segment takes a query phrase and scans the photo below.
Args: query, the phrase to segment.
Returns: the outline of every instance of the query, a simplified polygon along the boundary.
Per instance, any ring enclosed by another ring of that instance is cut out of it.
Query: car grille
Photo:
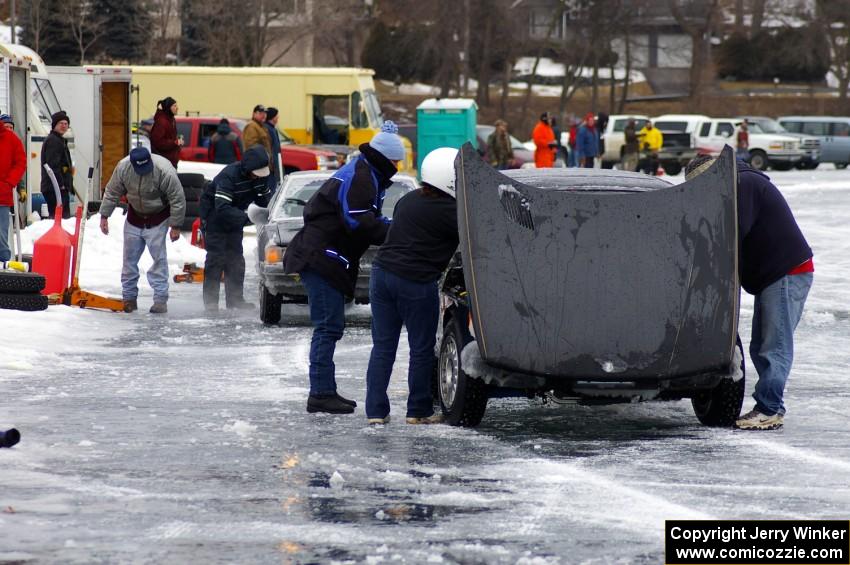
[[[814,150],[820,148],[820,140],[815,138],[810,138],[808,139],[803,139],[801,142],[801,148],[808,150]]]
[[[797,143],[792,141],[787,141],[782,143],[783,150],[792,151],[796,149],[797,147]]]

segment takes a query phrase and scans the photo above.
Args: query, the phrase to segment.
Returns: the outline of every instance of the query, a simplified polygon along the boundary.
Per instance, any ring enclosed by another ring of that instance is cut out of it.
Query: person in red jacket
[[[15,132],[4,127],[0,126],[0,261],[8,261],[12,258],[8,240],[8,236],[12,210],[14,203],[13,199],[18,197],[16,187],[26,171],[26,156],[22,143]]]
[[[553,167],[555,159],[555,152],[556,146],[554,133],[552,128],[549,124],[549,116],[546,111],[540,116],[540,120],[535,127],[532,134],[532,138],[535,145],[535,164],[537,168],[549,168]]]
[[[179,160],[180,150],[184,142],[177,134],[175,115],[178,111],[177,101],[169,96],[157,103],[157,109],[154,116],[154,123],[150,133],[151,147],[152,153],[161,155],[170,161],[176,169]]]

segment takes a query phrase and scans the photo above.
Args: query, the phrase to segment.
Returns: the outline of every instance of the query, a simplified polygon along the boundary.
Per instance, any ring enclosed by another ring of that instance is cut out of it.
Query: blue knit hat
[[[371,147],[379,152],[391,161],[402,161],[405,157],[405,149],[401,139],[398,135],[398,126],[393,122],[388,120],[383,123],[381,128],[381,132],[374,136],[369,143]]]

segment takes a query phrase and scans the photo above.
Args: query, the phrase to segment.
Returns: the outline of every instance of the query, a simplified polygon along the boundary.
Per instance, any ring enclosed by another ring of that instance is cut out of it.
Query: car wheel
[[[754,150],[750,152],[750,157],[749,164],[754,168],[761,171],[765,171],[768,166],[768,160],[766,155],[763,151],[759,150]]]
[[[835,163],[836,170],[837,169],[842,170],[847,168],[848,164],[849,163],[846,162],[842,163]]]
[[[468,333],[462,331],[454,319],[449,319],[443,335],[438,362],[439,397],[441,407],[446,423],[454,426],[473,427],[479,424],[485,412],[488,399],[487,387],[483,381],[469,377],[462,369],[461,354],[463,347],[472,340]]]
[[[281,316],[282,296],[278,294],[273,294],[269,292],[262,280],[259,282],[259,295],[260,319],[265,324],[272,325],[280,323]]]
[[[700,391],[692,397],[692,405],[699,421],[704,425],[714,427],[725,427],[732,426],[739,417],[745,393],[745,376],[742,376],[737,382],[729,378],[725,378],[716,386],[710,390]],[[738,353],[740,357],[740,371],[745,371],[742,345],[739,338],[737,345]]]
[[[790,170],[793,166],[791,163],[785,162],[772,162],[771,165],[772,168],[778,171],[786,171]]]
[[[672,162],[670,163],[666,163],[662,166],[666,174],[672,176],[678,175],[682,169],[682,165],[678,162]]]

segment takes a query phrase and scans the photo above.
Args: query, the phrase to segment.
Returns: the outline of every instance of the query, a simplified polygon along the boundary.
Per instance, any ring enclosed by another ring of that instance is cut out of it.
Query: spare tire
[[[45,288],[45,277],[39,273],[8,271],[4,271],[0,273],[0,293],[18,294],[19,293],[38,293]]]
[[[8,309],[26,311],[36,311],[48,309],[48,297],[37,293],[24,294],[20,293],[10,293],[0,292],[0,309]]]
[[[201,198],[203,192],[203,188],[191,187],[184,186],[183,188],[186,201],[189,202],[199,202]]]
[[[182,186],[185,188],[187,187],[194,188],[203,188],[205,182],[205,178],[203,174],[197,173],[178,173],[178,177]]]

